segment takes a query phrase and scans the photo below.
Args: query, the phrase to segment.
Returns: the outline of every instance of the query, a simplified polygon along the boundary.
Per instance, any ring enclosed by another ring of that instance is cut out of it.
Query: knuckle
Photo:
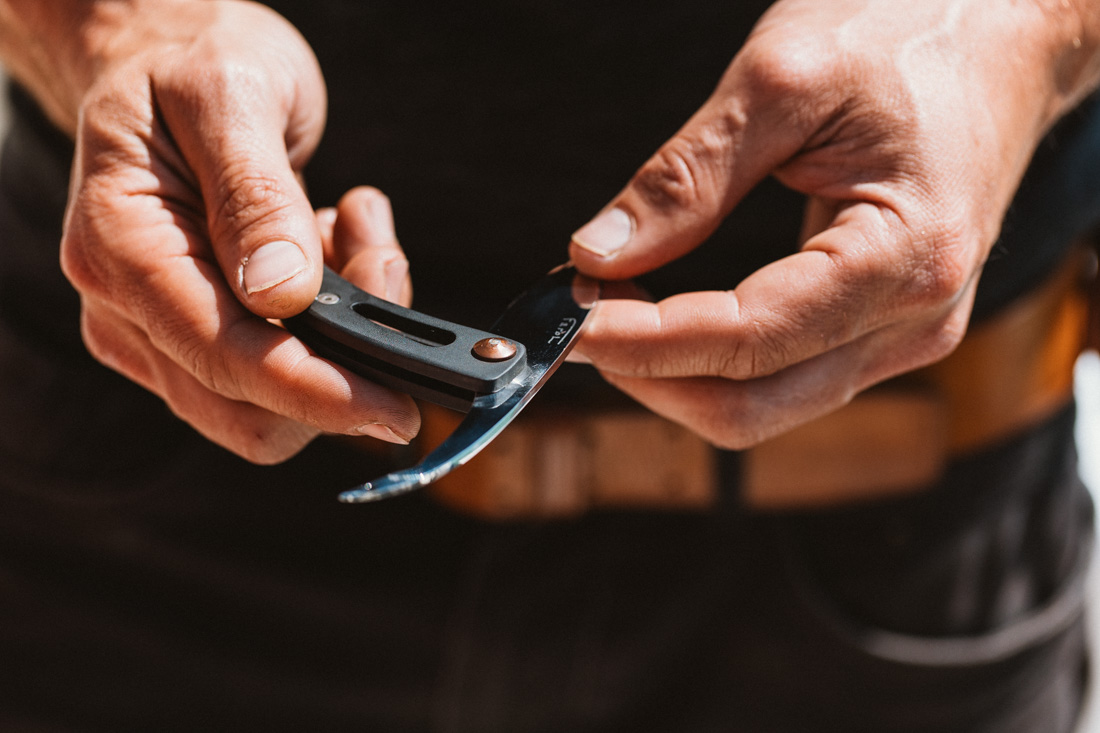
[[[635,175],[635,187],[648,204],[659,210],[686,209],[702,203],[714,205],[709,199],[719,187],[719,172],[726,167],[732,155],[730,137],[724,130],[711,125],[702,125],[682,133],[665,144]]]
[[[717,350],[708,350],[699,353],[690,373],[715,376],[730,379],[737,379],[746,371],[743,365],[743,360],[746,353],[740,340],[735,340],[730,347]]]
[[[83,238],[75,233],[69,232],[62,237],[60,249],[60,266],[63,274],[77,292],[82,293],[98,289],[99,281],[95,269],[89,260]]]
[[[941,309],[945,303],[954,303],[966,288],[973,275],[973,269],[962,252],[977,249],[969,245],[970,238],[956,230],[945,229],[933,235],[929,255],[919,260],[908,280],[910,296],[916,300],[917,304],[932,309]]]
[[[639,348],[640,349],[626,349],[624,363],[630,366],[630,376],[649,380],[662,378],[674,373],[665,363],[663,359]]]
[[[954,301],[964,289],[970,278],[970,274],[967,268],[957,258],[949,257],[940,257],[934,259],[928,266],[924,268],[922,280],[925,291],[932,302],[938,304],[947,301]]]
[[[208,352],[197,339],[189,339],[178,343],[176,347],[176,360],[183,368],[189,374],[204,386],[216,392],[218,391],[212,368],[208,356]]]
[[[635,187],[650,206],[658,210],[670,210],[690,207],[698,198],[697,180],[692,170],[692,162],[677,145],[671,143],[666,145],[640,169],[635,178]]]
[[[233,100],[261,100],[273,91],[272,85],[278,83],[278,78],[266,72],[263,66],[240,54],[240,49],[209,42],[201,42],[190,50],[190,54],[186,57],[187,65],[172,68],[173,73],[158,76],[158,82],[181,102],[192,106],[197,89],[201,91],[206,106],[221,110],[234,110]],[[180,68],[186,68],[186,73],[178,73]]]
[[[742,361],[747,372],[739,378],[754,378],[766,376],[774,373],[790,362],[789,350],[792,337],[783,327],[765,330],[760,330],[754,340],[754,344],[748,351],[748,356]]]
[[[235,399],[241,396],[240,384],[227,364],[220,350],[211,346],[206,340],[195,334],[181,336],[177,328],[174,337],[170,337],[176,362],[205,388],[216,394]]]
[[[770,324],[766,327],[761,323],[749,323],[742,335],[736,338],[732,346],[722,354],[713,366],[713,374],[727,379],[744,380],[762,377],[775,373],[789,363],[792,339],[795,338],[790,327],[783,324]]]
[[[111,285],[119,280],[111,272],[118,266],[117,255],[112,259],[112,251],[100,245],[111,240],[109,230],[116,226],[117,219],[109,203],[103,200],[101,194],[86,187],[78,193],[78,199],[70,206],[59,249],[59,262],[62,273],[77,292],[104,297],[111,289]]]
[[[758,94],[763,98],[798,98],[808,91],[820,92],[825,82],[832,77],[834,49],[816,35],[798,34],[787,31],[774,35],[758,36],[759,42],[746,44],[741,60],[743,77],[751,92]]]
[[[266,175],[241,164],[230,164],[225,168],[213,194],[211,227],[217,237],[237,241],[243,238],[251,231],[281,218],[293,206],[280,180],[273,176]]]

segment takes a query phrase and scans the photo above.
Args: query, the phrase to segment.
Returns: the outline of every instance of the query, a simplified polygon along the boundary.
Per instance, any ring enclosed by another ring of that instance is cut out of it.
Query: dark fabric
[[[93,362],[80,345],[77,301],[56,267],[70,147],[18,95],[16,123],[3,144],[0,187],[0,729],[36,731],[204,730],[527,731],[806,731],[1052,733],[1071,730],[1085,675],[1081,580],[1092,537],[1092,503],[1076,476],[1071,410],[993,450],[958,461],[940,484],[915,497],[825,512],[762,517],[727,506],[707,514],[601,513],[563,522],[487,524],[446,512],[422,494],[364,507],[337,505],[333,492],[387,468],[339,443],[322,440],[282,467],[253,467],[198,437],[151,396]],[[759,8],[698,3],[515,7],[504,3],[409,14],[403,5],[330,0],[280,4],[314,44],[328,75],[333,106],[328,136],[309,172],[311,193],[326,204],[351,184],[374,183],[392,195],[400,234],[411,255],[420,306],[451,318],[488,318],[515,287],[560,260],[568,232],[592,214],[705,97]],[[698,256],[654,279],[654,289],[705,288],[790,248],[800,202],[768,184]],[[1002,302],[1020,291],[1086,222],[1089,205],[1062,195],[1020,199],[997,255],[1003,274],[988,278]],[[1088,129],[1066,124],[1034,181],[1058,180],[1059,165],[1080,164]],[[503,269],[499,293],[466,286],[484,261]],[[1038,237],[1050,220],[1082,222],[1057,237]]]
[[[331,204],[351,186],[368,183],[388,192],[395,205],[399,235],[412,260],[419,309],[487,326],[520,284],[534,280],[564,257],[569,234],[603,207],[637,169],[704,102],[769,0],[725,4],[699,1],[520,5],[502,0],[433,11],[427,19],[399,3],[328,0],[325,13],[304,0],[271,0],[312,42],[331,90],[331,116],[326,135],[309,169],[311,193],[318,204]],[[1100,202],[1093,183],[1100,161],[1100,137],[1094,133],[1100,101],[1097,97],[1069,115],[1039,146],[1035,162],[1008,217],[975,301],[975,319],[981,320],[1036,285],[1056,266],[1070,241],[1100,218]],[[728,289],[762,265],[794,251],[803,198],[768,180],[748,197],[701,249],[643,279],[655,295],[705,289]],[[479,297],[469,298],[470,282],[488,266],[499,278],[477,280]]]
[[[1100,197],[1096,183],[1100,164],[1100,135],[1097,131],[1100,118],[1100,93],[1094,95],[1065,117],[1040,144],[1003,224],[1001,236],[990,254],[976,298],[972,321],[979,321],[992,315],[1015,298],[1039,284],[1060,262],[1067,248],[1085,233],[1092,235],[1100,219]]]
[[[312,41],[330,88],[330,117],[325,137],[308,170],[311,194],[318,203],[332,203],[351,186],[366,183],[380,187],[393,201],[399,236],[410,257],[418,308],[487,326],[518,289],[565,259],[569,234],[599,211],[653,152],[704,102],[767,2],[706,2],[517,3],[498,0],[452,7],[436,3],[426,17],[397,2],[368,3],[346,0],[325,3],[326,13],[304,0],[276,0],[268,3],[285,14]],[[655,293],[730,287],[760,265],[790,251],[797,234],[802,199],[769,182],[700,252],[646,280]],[[496,277],[477,279],[477,297],[470,297],[471,282],[488,267]]]

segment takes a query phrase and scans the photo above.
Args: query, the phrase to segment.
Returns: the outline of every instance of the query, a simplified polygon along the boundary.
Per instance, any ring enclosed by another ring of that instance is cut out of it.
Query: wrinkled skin
[[[601,302],[579,347],[579,356],[597,366],[606,378],[649,408],[691,428],[719,447],[744,448],[841,406],[866,387],[949,355],[964,334],[979,274],[998,233],[1002,218],[1040,137],[1059,116],[1095,84],[1096,9],[1085,4],[952,0],[901,4],[885,0],[782,0],[766,13],[706,104],[643,166],[619,196],[572,238],[571,255],[582,270],[601,278],[629,278],[653,269],[697,247],[753,185],[768,175],[809,196],[800,253],[765,267],[728,292],[687,293],[655,303],[621,300]]]
[[[725,447],[746,447],[843,404],[868,385],[946,356],[963,335],[978,275],[1030,155],[1043,132],[1094,84],[1098,12],[1083,0],[929,0],[905,5],[888,0],[781,0],[766,14],[706,104],[641,170],[598,219],[577,231],[569,251],[581,270],[602,278],[625,279],[658,267],[699,245],[754,184],[769,174],[809,196],[802,252],[757,272],[731,292],[683,294],[657,304],[622,299],[600,303],[577,353],[640,402]],[[111,2],[0,0],[0,52],[6,65],[78,144],[61,258],[64,271],[82,296],[84,339],[97,358],[161,396],[173,410],[209,438],[256,462],[276,462],[294,454],[320,431],[360,433],[400,443],[415,435],[420,422],[413,403],[313,356],[273,322],[305,309],[318,290],[324,260],[376,294],[407,303],[411,288],[385,197],[372,189],[355,189],[333,210],[313,212],[297,179],[324,127],[325,91],[313,54],[293,28],[268,10],[236,0],[118,0]]]
[[[282,18],[259,6],[235,2],[109,4],[90,24],[87,78],[75,80],[77,116],[67,116],[66,89],[40,95],[59,124],[72,123],[76,153],[61,253],[62,267],[82,298],[82,331],[89,349],[99,360],[162,397],[172,410],[212,440],[255,462],[277,462],[292,456],[321,431],[366,435],[404,443],[418,431],[419,417],[412,399],[386,390],[311,355],[303,345],[267,319],[285,318],[306,308],[318,291],[325,260],[370,292],[407,304],[411,295],[407,264],[395,238],[388,201],[378,190],[351,190],[334,210],[313,211],[297,177],[323,132],[326,102],[324,84],[310,48]],[[275,260],[255,253],[275,242]]]

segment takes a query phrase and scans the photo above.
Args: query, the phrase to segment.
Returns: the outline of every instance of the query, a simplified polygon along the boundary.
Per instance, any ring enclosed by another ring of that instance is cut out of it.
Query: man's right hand
[[[404,282],[407,266],[394,237],[388,202],[374,190],[358,189],[343,200],[336,215],[314,212],[297,177],[321,137],[326,105],[323,79],[309,46],[283,18],[257,5],[233,0],[165,0],[101,3],[0,0],[0,51],[9,70],[37,97],[53,120],[76,137],[76,151],[61,253],[62,267],[82,298],[82,328],[88,348],[99,360],[162,397],[172,410],[209,438],[254,462],[280,462],[297,452],[320,431],[365,435],[405,443],[420,427],[413,400],[373,384],[310,354],[306,347],[270,321],[305,310],[318,292],[325,259],[379,296],[388,280]]]

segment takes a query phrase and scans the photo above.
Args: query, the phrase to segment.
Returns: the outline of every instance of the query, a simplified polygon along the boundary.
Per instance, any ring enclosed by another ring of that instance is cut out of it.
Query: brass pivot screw
[[[473,355],[480,360],[492,362],[503,361],[509,359],[517,353],[517,347],[513,342],[499,337],[491,337],[479,341],[475,343],[472,349]]]

